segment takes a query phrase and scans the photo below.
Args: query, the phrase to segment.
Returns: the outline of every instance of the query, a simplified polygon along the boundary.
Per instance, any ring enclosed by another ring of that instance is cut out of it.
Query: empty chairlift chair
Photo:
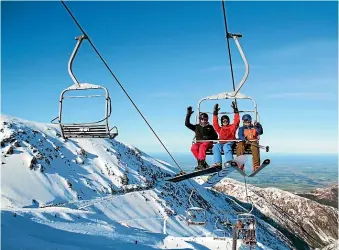
[[[219,219],[218,217],[215,223],[215,229],[213,231],[213,239],[224,240],[226,240],[226,231],[222,229],[218,228],[217,224]]]
[[[200,207],[194,207],[191,200],[194,190],[192,190],[191,195],[190,193],[189,200],[190,208],[187,209],[186,214],[186,218],[188,225],[205,225],[206,223],[206,210]]]
[[[116,126],[110,128],[108,123],[108,119],[110,116],[112,111],[111,108],[111,100],[109,95],[109,91],[105,87],[88,83],[80,83],[74,75],[72,71],[72,63],[83,40],[88,38],[84,35],[76,37],[77,43],[68,63],[68,71],[74,83],[73,85],[66,89],[61,92],[59,103],[59,115],[51,121],[53,124],[55,120],[58,120],[63,138],[110,138],[114,139],[118,134],[118,130]],[[82,123],[63,123],[63,101],[68,98],[105,98],[105,117],[99,121]],[[80,93],[84,93],[90,90],[98,90],[102,91],[102,94],[90,95],[76,95]],[[66,93],[70,93],[75,94],[70,96],[66,95]]]

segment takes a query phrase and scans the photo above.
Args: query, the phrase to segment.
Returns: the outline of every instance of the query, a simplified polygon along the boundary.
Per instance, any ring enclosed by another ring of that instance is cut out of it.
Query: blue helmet
[[[252,122],[252,117],[248,114],[246,114],[242,116],[242,120],[244,121],[247,120],[251,122]]]

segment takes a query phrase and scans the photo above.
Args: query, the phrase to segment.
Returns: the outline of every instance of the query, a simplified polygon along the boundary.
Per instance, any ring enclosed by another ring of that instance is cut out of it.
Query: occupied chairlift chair
[[[118,130],[116,126],[109,128],[108,121],[112,111],[111,108],[111,100],[107,88],[98,85],[94,85],[89,83],[79,83],[77,79],[74,75],[72,69],[72,63],[83,40],[88,38],[84,35],[76,37],[77,43],[70,58],[68,65],[68,71],[74,83],[73,85],[66,89],[61,92],[59,103],[59,115],[50,122],[55,123],[56,118],[60,127],[63,138],[109,138],[114,139],[118,134]],[[63,103],[64,99],[69,98],[93,98],[95,97],[104,97],[106,101],[105,116],[103,119],[95,122],[83,123],[63,123],[62,117],[63,113]],[[77,91],[77,93],[88,90],[99,90],[102,89],[104,94],[96,95],[89,95],[67,96],[64,95],[68,92],[72,92],[73,93]]]
[[[253,214],[249,213],[243,213],[238,215],[236,225],[235,223],[233,234],[233,241],[236,245],[236,240],[239,238],[243,239],[243,243],[244,243],[252,249],[254,249],[257,242],[256,237],[256,222],[255,217]]]
[[[217,100],[238,99],[247,99],[252,101],[254,108],[250,110],[239,110],[239,113],[254,113],[255,121],[259,121],[259,116],[256,103],[254,99],[246,95],[240,93],[239,91],[244,84],[248,76],[249,72],[249,65],[240,44],[238,40],[243,35],[239,34],[233,34],[229,33],[228,37],[233,38],[244,62],[245,66],[245,73],[238,86],[236,90],[231,92],[224,92],[214,95],[208,96],[202,99],[198,103],[198,112],[196,118],[196,123],[199,123],[199,116],[202,112],[201,111],[201,103],[207,100]],[[213,155],[212,149],[208,149],[206,153],[208,155]],[[220,115],[227,114],[233,114],[233,112],[219,112]],[[266,146],[259,146],[259,148],[264,148],[268,152],[270,147]],[[245,153],[251,155],[251,150],[247,147]],[[236,147],[235,149],[236,143],[233,146],[233,154],[236,155]],[[204,140],[195,140],[194,138],[193,142],[204,142]],[[214,140],[213,143],[216,144],[220,140]],[[204,113],[212,114],[212,112],[206,112]],[[241,140],[239,140],[233,140],[237,142]],[[222,156],[224,153],[222,151]]]

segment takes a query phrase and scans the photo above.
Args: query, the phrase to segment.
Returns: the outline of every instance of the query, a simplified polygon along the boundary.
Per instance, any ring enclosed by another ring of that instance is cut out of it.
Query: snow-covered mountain
[[[328,245],[328,246],[325,247],[320,250],[335,250],[339,249],[339,242],[337,241],[333,243]]]
[[[336,184],[329,187],[323,188],[318,188],[308,193],[297,193],[297,195],[316,201],[322,204],[332,206],[336,208],[338,208],[338,184]]]
[[[289,238],[297,244],[303,244],[300,240],[304,240],[308,245],[314,248],[321,248],[331,244],[333,245],[338,239],[338,210],[332,207],[320,204],[309,199],[275,188],[260,188],[247,184],[248,194],[256,209],[257,209],[274,223],[278,224],[277,228],[281,228],[281,231],[286,230],[295,234],[300,239],[296,238],[292,239],[293,234]],[[226,193],[244,202],[246,201],[245,188],[244,184],[231,179],[225,179],[213,187],[218,191]]]
[[[133,146],[129,146],[115,140],[103,139],[71,139],[65,140],[61,137],[58,126],[28,121],[8,116],[2,115],[0,137],[2,150],[1,169],[2,248],[10,249],[135,249],[137,243],[139,249],[159,248],[220,249],[231,249],[232,241],[232,227],[223,226],[220,221],[234,222],[239,212],[247,211],[248,204],[242,203],[230,195],[201,187],[195,180],[173,183],[165,181],[166,177],[174,174],[169,165],[156,160]],[[294,249],[290,240],[258,215],[257,220],[257,249]],[[193,206],[205,207],[206,211],[206,226],[188,226],[185,218],[186,210],[191,206],[188,199],[194,186],[196,190],[193,196]],[[225,230],[226,240],[212,239],[217,218],[217,228]],[[237,246],[241,248],[242,241],[238,239]]]

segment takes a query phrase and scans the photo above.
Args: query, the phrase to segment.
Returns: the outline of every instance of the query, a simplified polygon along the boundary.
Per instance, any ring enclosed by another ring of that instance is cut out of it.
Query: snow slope
[[[217,218],[221,221],[234,221],[238,212],[244,212],[246,209],[230,196],[203,188],[194,180],[174,184],[165,181],[166,177],[173,175],[167,164],[159,162],[133,146],[129,146],[115,140],[103,139],[74,139],[64,140],[60,135],[58,126],[28,121],[8,116],[1,115],[2,124],[0,137],[2,150],[1,182],[2,236],[2,246],[6,249],[49,249],[53,248],[72,249],[133,249],[137,243],[139,249],[160,248],[221,249],[231,249],[231,227],[224,227],[218,222],[218,228],[224,228],[227,236],[226,240],[214,240],[212,236]],[[258,249],[291,249],[290,241],[277,230],[262,220],[258,218]],[[185,217],[186,209],[190,206],[188,198],[192,190],[192,184],[197,191],[193,196],[193,205],[206,208],[206,226],[188,226]],[[242,241],[238,240],[238,248]]]

